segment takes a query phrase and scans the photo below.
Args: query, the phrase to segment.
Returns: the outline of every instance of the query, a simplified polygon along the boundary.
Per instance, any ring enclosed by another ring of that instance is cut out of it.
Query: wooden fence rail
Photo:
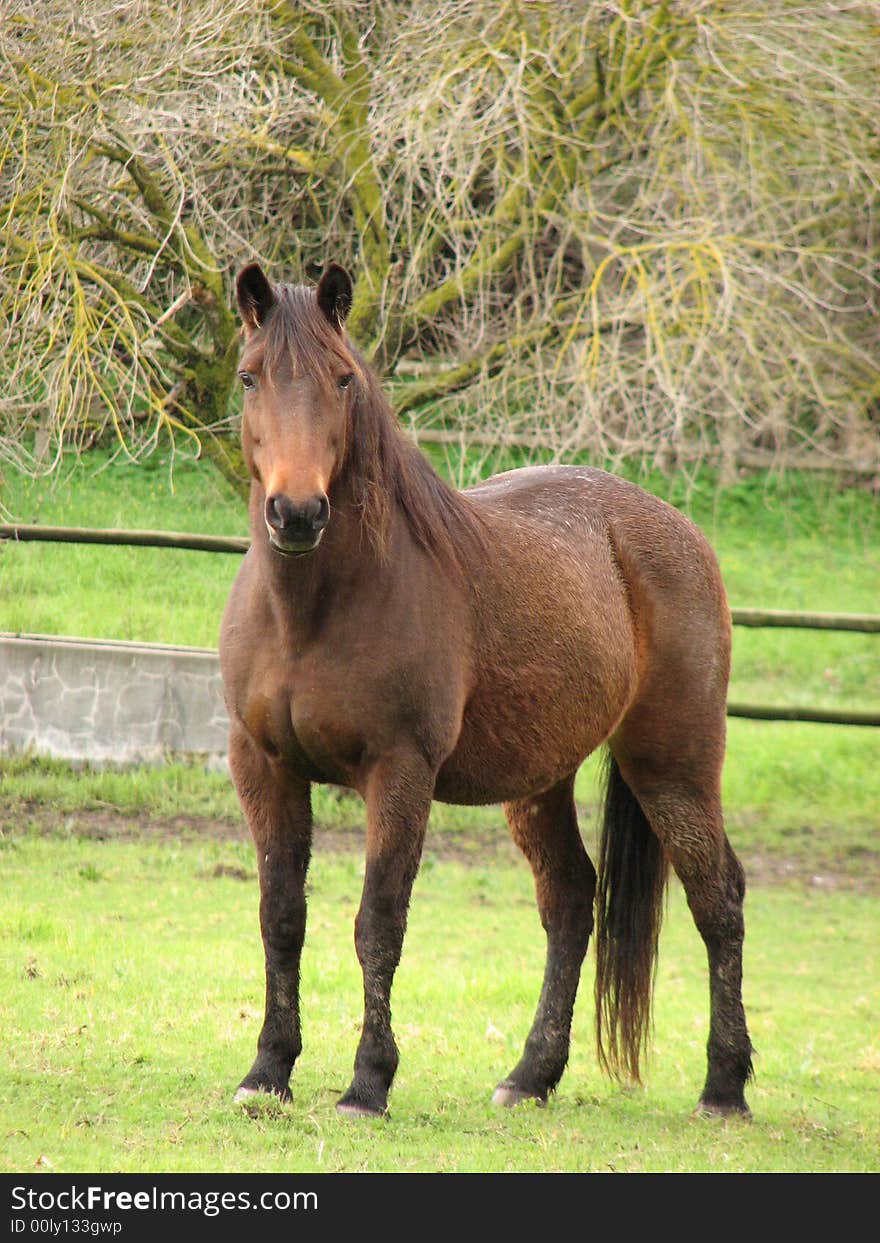
[[[205,535],[164,531],[97,529],[18,524],[0,524],[0,539],[169,548],[236,554],[246,553],[250,543],[249,538]],[[735,608],[731,612],[733,624],[745,627],[790,628],[871,633],[880,633],[880,615]],[[762,720],[795,721],[880,727],[880,712],[827,709],[793,706],[773,706],[727,703],[727,716]]]
[[[161,547],[225,553],[244,554],[247,550],[251,541],[246,537],[233,537],[150,530],[101,529],[18,524],[0,524],[0,538],[23,542],[37,541],[110,545],[119,546]]]

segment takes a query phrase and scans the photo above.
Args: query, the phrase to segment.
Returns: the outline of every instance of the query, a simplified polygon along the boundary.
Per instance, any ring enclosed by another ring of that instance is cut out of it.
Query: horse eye
[[[346,373],[338,378],[337,382],[338,386],[341,390],[346,390],[350,385],[354,378],[353,373]]]
[[[252,390],[255,386],[255,380],[253,374],[247,371],[239,371],[239,377],[245,390]]]

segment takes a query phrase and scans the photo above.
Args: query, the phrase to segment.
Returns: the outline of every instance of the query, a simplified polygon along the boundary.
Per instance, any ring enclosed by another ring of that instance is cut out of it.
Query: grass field
[[[3,1032],[0,1095],[4,1140],[0,1168],[28,1170],[41,1161],[55,1171],[459,1171],[868,1170],[875,1168],[880,1134],[880,1046],[877,1034],[876,954],[880,938],[880,906],[864,895],[763,887],[748,898],[745,996],[758,1057],[750,1097],[754,1122],[691,1119],[704,1071],[707,991],[703,952],[677,887],[673,889],[662,942],[653,1051],[645,1091],[622,1090],[597,1071],[592,1038],[591,960],[585,969],[569,1069],[547,1109],[495,1110],[489,1104],[491,1089],[518,1058],[539,991],[543,943],[526,866],[502,858],[466,865],[428,854],[416,885],[405,952],[395,988],[394,1021],[402,1059],[387,1121],[340,1120],[333,1104],[347,1084],[360,1021],[360,979],[350,935],[362,877],[359,856],[319,849],[313,866],[303,988],[305,1049],[293,1079],[294,1102],[250,1118],[230,1098],[250,1062],[262,1011],[262,961],[256,925],[257,892],[250,848],[240,841],[161,840],[124,843],[22,836],[6,841],[2,865],[9,885],[0,923]]]
[[[704,1071],[708,995],[703,950],[675,882],[662,943],[653,1052],[645,1091],[622,1090],[598,1073],[592,1041],[592,960],[585,967],[570,1067],[547,1110],[494,1111],[487,1103],[493,1086],[518,1058],[538,994],[544,947],[528,870],[509,843],[499,809],[435,808],[394,999],[395,1028],[403,1055],[388,1122],[339,1120],[332,1104],[348,1082],[360,1018],[361,985],[351,935],[362,875],[360,802],[325,790],[316,796],[319,837],[311,876],[310,925],[304,964],[305,1051],[294,1077],[294,1105],[248,1117],[230,1097],[251,1060],[262,1009],[262,967],[253,854],[226,775],[179,762],[155,770],[94,771],[27,756],[0,760],[0,866],[4,892],[0,944],[2,1170],[516,1170],[870,1170],[878,1167],[880,1064],[877,946],[880,942],[880,770],[876,730],[731,720],[725,779],[728,828],[749,875],[744,992],[757,1056],[751,1124],[690,1119]],[[877,612],[880,522],[875,496],[808,480],[748,480],[720,497],[706,479],[688,492],[652,478],[646,482],[684,506],[714,541],[733,605]],[[9,544],[0,547],[0,629],[212,645],[238,558],[184,552]],[[202,468],[179,466],[170,492],[167,463],[112,467],[97,455],[55,487],[6,475],[1,498],[7,514],[23,521],[245,533],[244,511]],[[880,700],[880,642],[876,636],[737,631],[731,699],[871,708]],[[592,846],[596,762],[590,760],[578,778],[584,835]]]

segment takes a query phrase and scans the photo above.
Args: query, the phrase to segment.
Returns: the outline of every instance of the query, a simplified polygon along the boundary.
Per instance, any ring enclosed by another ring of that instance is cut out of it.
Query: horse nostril
[[[265,506],[265,519],[268,525],[276,530],[282,530],[290,523],[293,513],[293,508],[288,500],[284,495],[279,493],[271,495],[267,500]]]
[[[321,531],[326,527],[329,521],[329,501],[326,494],[322,493],[309,502],[309,507],[312,511],[310,515],[310,521],[312,526],[315,531]]]

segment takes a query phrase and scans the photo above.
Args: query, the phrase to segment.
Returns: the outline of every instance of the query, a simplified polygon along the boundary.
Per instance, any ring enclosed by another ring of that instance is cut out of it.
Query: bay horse
[[[301,1051],[299,975],[306,925],[305,883],[312,841],[311,782],[334,783],[358,791],[366,803],[366,866],[354,940],[363,975],[364,1015],[351,1084],[336,1106],[344,1114],[383,1115],[398,1062],[389,1004],[432,799],[468,805],[502,803],[513,837],[531,865],[547,947],[542,990],[522,1057],[493,1093],[496,1104],[545,1103],[567,1066],[573,1006],[589,938],[596,919],[596,1020],[600,1063],[611,1075],[637,1081],[647,1040],[664,891],[670,863],[680,879],[708,956],[711,1009],[707,1074],[697,1111],[748,1115],[743,1088],[751,1073],[751,1049],[741,995],[744,875],[723,827],[720,793],[730,655],[730,616],[716,559],[702,533],[674,508],[607,472],[578,466],[530,467],[506,472],[461,492],[447,485],[399,428],[377,379],[343,328],[353,289],[345,270],[331,264],[315,287],[271,284],[258,264],[250,264],[236,278],[237,301],[242,320],[243,454],[250,473],[251,544],[232,589],[222,622],[221,661],[230,726],[228,763],[257,851],[266,982],[265,1011],[254,1063],[235,1094],[240,1101],[261,1092],[289,1100],[291,1071]],[[581,841],[574,803],[574,776],[585,757],[605,742],[608,756],[598,875]]]

